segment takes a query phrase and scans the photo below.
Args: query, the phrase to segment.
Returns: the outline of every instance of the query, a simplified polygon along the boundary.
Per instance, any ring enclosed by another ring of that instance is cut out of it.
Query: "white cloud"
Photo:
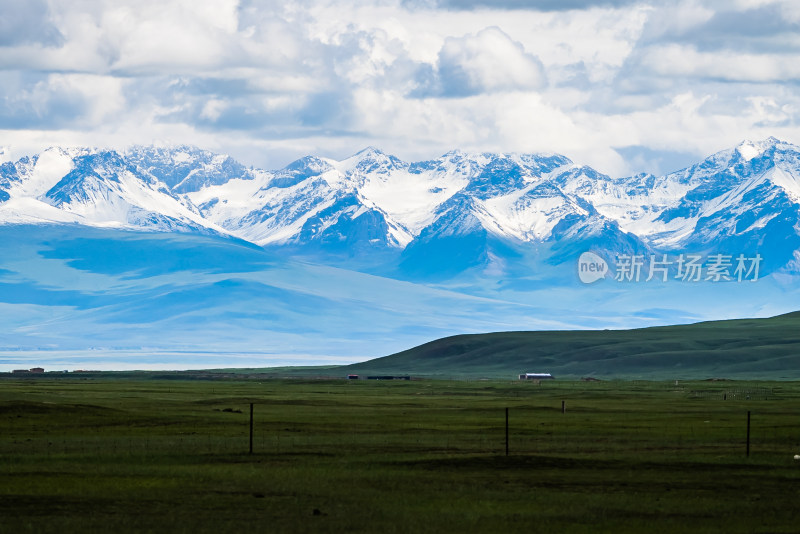
[[[206,102],[203,106],[200,115],[202,117],[214,121],[218,120],[222,116],[222,112],[227,108],[226,102],[218,99],[213,99]]]
[[[489,27],[475,34],[457,38],[447,38],[439,54],[438,70],[443,96],[461,96],[517,90],[538,90],[546,84],[542,63],[537,57],[525,51],[524,47],[518,42],[513,41],[510,37],[497,27]]]
[[[681,0],[677,2],[667,2],[663,5],[657,5],[652,8],[645,27],[645,36],[647,40],[657,40],[684,34],[695,30],[712,19],[717,11],[706,2],[699,2],[695,0]]]
[[[744,139],[772,135],[800,143],[800,98],[795,91],[800,73],[800,9],[791,0],[676,0],[666,3],[600,1],[562,11],[552,2],[548,11],[525,9],[516,1],[497,9],[486,2],[460,2],[444,10],[435,2],[302,0],[297,2],[214,0],[31,0],[0,35],[0,146],[11,146],[7,154],[59,143],[117,146],[155,141],[188,142],[242,156],[247,164],[277,167],[306,152],[342,157],[372,143],[405,158],[429,158],[454,148],[473,150],[556,151],[615,175],[635,171],[644,154],[653,161],[660,151],[707,153]],[[612,147],[644,147],[629,162]],[[2,11],[15,7],[7,0],[0,0]]]
[[[734,81],[783,83],[800,79],[800,55],[789,54],[781,55],[738,53],[726,51],[714,52],[699,52],[693,46],[669,45],[652,47],[643,54],[640,60],[644,68],[657,75],[670,78],[677,77],[686,77]]]

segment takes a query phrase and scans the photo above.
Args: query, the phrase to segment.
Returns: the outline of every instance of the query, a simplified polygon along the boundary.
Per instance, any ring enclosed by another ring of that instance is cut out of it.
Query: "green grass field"
[[[445,381],[243,380],[203,381],[111,379],[42,379],[0,381],[0,532],[492,532],[797,532],[800,515],[800,440],[800,382],[579,382]],[[249,454],[249,403],[254,403],[254,454]],[[751,456],[745,456],[747,411],[751,412]],[[509,408],[509,456],[505,455],[505,408]]]

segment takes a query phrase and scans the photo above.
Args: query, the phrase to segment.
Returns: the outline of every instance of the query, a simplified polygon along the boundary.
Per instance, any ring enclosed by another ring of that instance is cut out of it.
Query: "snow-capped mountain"
[[[792,261],[800,249],[800,152],[797,147],[771,138],[757,143],[745,142],[733,149],[721,152],[696,165],[667,177],[676,182],[690,184],[691,188],[685,195],[660,213],[655,222],[664,224],[668,231],[652,234],[652,244],[666,248],[707,248],[712,244],[718,249],[732,252],[760,250],[769,253],[765,257],[768,267],[778,268]]]
[[[75,159],[90,152],[86,149],[71,149],[51,148],[39,154],[22,158],[16,162],[6,162],[0,165],[0,218],[4,223],[51,222],[74,222],[74,217],[43,202],[39,199],[75,167]]]
[[[247,168],[229,157],[186,146],[171,148],[135,147],[123,152],[56,148],[0,167],[0,219],[3,223],[64,222],[150,230],[230,234],[262,246],[278,247],[346,265],[375,257],[406,273],[427,273],[473,269],[501,272],[527,255],[554,265],[574,258],[585,249],[603,249],[615,254],[679,251],[762,254],[769,269],[800,271],[800,147],[771,138],[758,142],[747,142],[713,155],[698,164],[664,176],[642,174],[616,179],[556,154],[507,154],[450,152],[434,160],[408,163],[370,146],[344,161],[308,156],[274,172]]]
[[[265,174],[247,184],[241,179],[188,192],[187,196],[213,221],[235,233],[263,245],[351,242],[354,238],[401,249],[422,235],[436,234],[455,210],[468,219],[477,219],[481,227],[500,237],[526,241],[546,241],[559,221],[571,214],[599,216],[579,198],[567,197],[551,179],[555,172],[573,166],[566,157],[555,156],[448,153],[436,160],[408,164],[371,147],[341,162],[318,158],[304,158],[279,171]],[[452,222],[446,225],[444,233],[460,233],[471,229],[454,227]]]
[[[115,226],[156,230],[227,234],[225,230],[205,219],[188,199],[179,197],[154,176],[114,151],[73,150],[51,149],[37,156],[22,159],[13,164],[7,163],[0,167],[0,187],[7,195],[6,201],[0,205],[0,216],[5,222],[18,223],[43,222],[67,222],[98,226]]]
[[[261,245],[297,245],[320,246],[324,248],[353,250],[373,247],[398,247],[407,242],[410,236],[384,212],[359,194],[357,173],[363,170],[358,166],[308,156],[274,172],[250,171],[248,175],[221,184],[207,186],[188,193],[186,197],[196,204],[208,219],[225,228],[233,234]]]
[[[587,175],[579,179],[564,180],[565,192],[578,195],[594,205],[601,214],[618,222],[624,230],[642,237],[648,244],[656,248],[675,248],[691,243],[712,242],[722,236],[739,234],[757,228],[744,223],[754,212],[762,212],[766,207],[770,218],[793,211],[790,206],[800,203],[800,147],[771,138],[758,142],[746,141],[734,148],[717,153],[690,167],[659,177],[643,174],[615,180],[601,174]],[[776,200],[776,196],[785,197],[786,203],[769,208]],[[719,217],[726,209],[727,215]],[[760,219],[759,225],[768,221]]]
[[[42,200],[63,211],[77,215],[81,219],[109,225],[129,225],[154,228],[170,231],[222,231],[217,227],[205,220],[191,203],[178,197],[152,175],[137,167],[115,152],[101,152],[81,156],[75,160],[75,168],[43,195]]]

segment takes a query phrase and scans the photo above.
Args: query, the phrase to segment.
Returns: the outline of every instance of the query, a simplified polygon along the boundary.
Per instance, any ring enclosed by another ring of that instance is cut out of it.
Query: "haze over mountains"
[[[556,154],[471,154],[454,151],[430,161],[409,163],[370,147],[342,161],[310,156],[275,171],[248,168],[230,158],[192,147],[134,147],[122,152],[91,149],[56,148],[0,166],[0,231],[5,236],[0,267],[0,315],[14,317],[0,345],[14,350],[84,348],[87,338],[118,339],[117,347],[135,351],[148,344],[135,332],[158,332],[150,346],[160,350],[221,350],[213,332],[236,332],[223,346],[246,352],[270,351],[281,354],[380,356],[441,335],[511,329],[642,326],[705,319],[771,315],[796,309],[800,255],[800,147],[771,138],[722,151],[692,166],[664,176],[640,175],[615,179]],[[579,282],[576,263],[581,253],[592,250],[610,264],[607,278],[589,286]],[[725,276],[712,278],[707,270],[694,283],[680,278],[684,254],[721,261]],[[640,258],[642,277],[619,276],[619,258]],[[655,258],[670,266],[662,278],[646,271]],[[750,261],[744,282],[735,274],[737,256]],[[50,317],[45,336],[25,323]],[[165,299],[171,299],[172,314],[163,312]],[[325,277],[336,280],[337,288],[326,287]],[[242,265],[231,261],[246,252]],[[57,305],[64,313],[51,319]],[[218,252],[203,259],[208,247]]]

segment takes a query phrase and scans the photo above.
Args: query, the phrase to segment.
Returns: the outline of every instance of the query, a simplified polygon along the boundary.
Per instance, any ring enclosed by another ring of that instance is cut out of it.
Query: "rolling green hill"
[[[599,378],[686,379],[720,378],[794,380],[800,379],[800,311],[770,318],[715,321],[686,325],[624,330],[509,332],[454,336],[437,340],[388,356],[340,368],[343,373],[358,373],[362,375],[403,375],[441,377],[513,377],[525,372],[550,372],[557,378],[595,377]]]

